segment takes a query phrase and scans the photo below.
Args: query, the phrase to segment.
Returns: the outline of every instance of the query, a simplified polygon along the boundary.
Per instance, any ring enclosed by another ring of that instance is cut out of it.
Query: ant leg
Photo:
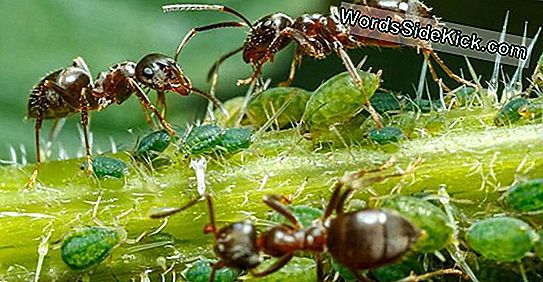
[[[86,158],[87,170],[87,174],[92,176],[93,170],[91,155],[90,150],[91,152],[90,145],[88,135],[88,124],[89,120],[88,109],[88,104],[85,95],[86,88],[83,88],[81,94],[81,122],[83,130]]]
[[[358,270],[349,268],[349,270],[355,277],[357,281],[364,282],[372,282],[374,281],[368,278],[364,275],[359,272]]]
[[[293,59],[291,63],[290,71],[288,79],[285,81],[280,83],[279,86],[286,87],[290,86],[294,80],[295,74],[297,70],[297,69],[301,64],[302,59],[303,55],[303,51],[299,48],[296,48],[295,54]]]
[[[238,48],[223,55],[218,59],[215,62],[208,72],[207,77],[207,81],[210,81],[215,73],[218,72],[218,69],[221,64],[227,59],[238,53],[244,49],[244,46],[242,46]]]
[[[270,207],[289,220],[294,226],[297,230],[298,230],[302,229],[302,226],[298,219],[286,206],[281,203],[284,201],[288,201],[287,197],[271,194],[273,195],[267,195],[263,197],[263,201]]]
[[[273,273],[285,266],[292,258],[293,257],[293,253],[289,253],[279,258],[276,262],[266,269],[262,271],[257,272],[253,270],[251,270],[251,272],[252,276],[257,277],[263,277]]]
[[[150,102],[148,98],[144,93],[140,86],[139,86],[137,82],[132,79],[129,79],[129,83],[131,87],[135,90],[135,94],[140,100],[140,102],[145,109],[149,109],[158,119],[160,123],[163,127],[168,133],[170,135],[175,137],[176,133],[172,128],[170,124],[160,115],[160,113],[154,105]]]
[[[324,213],[323,214],[322,219],[321,219],[324,223],[328,218],[332,213],[335,208],[336,210],[337,203],[341,195],[340,196],[341,189],[344,185],[344,183],[340,180],[338,180],[335,185],[334,187],[334,191],[333,191],[328,204]]]
[[[394,281],[397,282],[416,282],[429,280],[437,276],[450,275],[457,275],[462,277],[466,280],[468,280],[467,277],[463,277],[466,275],[461,271],[456,269],[448,268],[450,269],[443,269],[428,273],[420,275],[416,275],[415,273],[412,273],[407,277]]]
[[[344,65],[354,81],[362,91],[363,87],[362,80],[359,75],[357,70],[353,64],[352,61],[342,46],[335,46],[335,50],[338,55],[342,60]],[[377,112],[373,107],[370,102],[370,100],[363,91],[363,95],[365,95],[366,100],[365,105],[373,120],[375,124],[377,129],[380,129],[384,127],[382,123],[380,115]],[[338,41],[336,45],[341,45]]]
[[[432,64],[431,59],[428,54],[425,53],[424,55],[428,65],[428,68],[430,71],[432,78],[444,91],[449,92],[451,91],[451,89],[445,85],[442,81],[443,80],[439,78]]]
[[[222,23],[217,23],[199,27],[194,28],[189,31],[178,46],[176,50],[174,58],[175,62],[177,62],[182,49],[187,45],[188,41],[192,38],[199,32],[216,29],[222,28],[233,27],[243,27],[246,25],[242,22],[220,22]]]
[[[228,111],[226,109],[220,100],[213,96],[203,91],[196,88],[189,88],[189,90],[195,92],[195,94],[199,95],[207,99],[215,105],[221,112],[225,117],[228,117],[229,115]]]
[[[157,106],[161,108],[161,115],[164,119],[166,117],[167,109],[165,93],[162,91],[158,91],[157,94]]]
[[[34,185],[37,179],[39,173],[39,169],[41,165],[40,143],[40,132],[42,125],[43,118],[43,114],[40,110],[36,118],[35,129],[35,136],[36,158],[36,164],[33,172],[30,178],[25,185],[25,187],[30,187]]]
[[[429,52],[432,57],[449,77],[462,84],[468,85],[477,88],[477,85],[460,77],[453,72],[436,53],[432,50],[426,51],[426,49],[425,48],[424,52]]]
[[[205,197],[207,204],[208,208],[209,222],[206,226],[204,230],[205,234],[209,233],[213,233],[216,240],[218,237],[217,228],[215,218],[215,212],[213,204],[211,195],[207,194],[209,193],[204,193],[203,197]]]
[[[153,219],[158,219],[170,216],[177,213],[185,210],[191,207],[196,204],[202,200],[202,197],[199,197],[190,201],[184,205],[180,207],[172,208],[163,208],[155,210],[150,212],[149,216]]]
[[[323,262],[321,254],[317,254],[315,255],[317,274],[317,281],[322,282],[323,282],[325,277],[324,278]]]
[[[241,79],[237,81],[237,86],[246,85],[252,84],[261,74],[262,65],[257,65],[259,66],[254,66],[254,71],[252,75],[249,78],[245,79]]]
[[[223,268],[225,266],[224,262],[220,261],[219,262],[212,264],[211,265],[212,270],[211,271],[208,282],[214,282],[215,278],[216,271],[219,269]]]

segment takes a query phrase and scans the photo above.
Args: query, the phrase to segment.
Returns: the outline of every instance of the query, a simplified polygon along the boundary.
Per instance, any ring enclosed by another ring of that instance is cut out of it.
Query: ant
[[[250,84],[261,75],[262,66],[269,61],[273,61],[274,55],[292,42],[297,44],[296,52],[292,62],[288,79],[280,85],[287,86],[293,82],[296,70],[299,66],[304,55],[317,59],[323,59],[335,52],[340,58],[356,84],[362,88],[362,82],[358,73],[345,49],[354,49],[369,45],[387,47],[395,47],[400,45],[381,40],[351,35],[349,27],[341,24],[337,7],[332,7],[330,16],[319,14],[304,14],[294,19],[282,13],[277,13],[266,16],[258,20],[253,24],[245,17],[233,9],[222,5],[188,4],[174,4],[162,6],[164,12],[183,11],[201,11],[206,10],[219,11],[232,14],[240,18],[243,22],[222,22],[194,28],[184,37],[178,47],[174,58],[177,59],[181,51],[191,38],[199,32],[226,27],[250,27],[250,33],[242,46],[224,55],[217,60],[209,73],[208,79],[215,72],[221,63],[241,51],[244,61],[252,66],[254,70],[253,74],[248,79],[238,80],[238,85]],[[370,7],[385,9],[404,14],[412,13],[418,16],[430,16],[430,9],[421,2],[417,0],[405,2],[404,0],[363,0],[361,4]],[[437,76],[431,62],[431,56],[450,77],[463,84],[472,84],[453,73],[429,46],[422,46],[433,78],[436,82],[446,90],[448,89]],[[373,108],[368,100],[366,106],[378,128],[383,128],[377,112]]]
[[[299,220],[282,202],[290,202],[287,197],[276,195],[268,195],[263,198],[264,203],[289,220],[290,224],[278,224],[258,234],[254,224],[248,220],[240,221],[218,228],[215,222],[215,214],[211,195],[204,192],[200,198],[193,200],[181,207],[161,210],[151,214],[151,218],[162,218],[184,210],[204,199],[208,204],[209,222],[204,229],[204,233],[212,233],[215,239],[214,250],[221,260],[213,265],[209,281],[214,281],[215,272],[222,267],[230,267],[242,270],[248,270],[256,277],[266,276],[282,268],[293,258],[295,252],[306,251],[314,253],[317,263],[317,277],[320,282],[324,280],[322,254],[326,251],[338,262],[346,267],[361,281],[371,281],[358,272],[363,269],[372,269],[398,260],[411,250],[411,245],[421,236],[421,231],[402,216],[394,212],[380,209],[367,209],[348,212],[344,212],[344,203],[354,191],[370,184],[383,181],[387,178],[401,176],[411,173],[422,160],[419,158],[412,162],[404,172],[373,176],[366,179],[360,179],[367,174],[381,171],[391,166],[394,161],[389,161],[380,167],[368,170],[361,170],[345,176],[337,182],[323,216],[309,227],[303,228]],[[276,262],[267,269],[256,271],[262,260],[261,253],[278,258]],[[336,216],[331,215],[335,210]]]
[[[81,112],[81,123],[83,131],[87,163],[87,173],[92,174],[92,165],[88,133],[89,111],[100,111],[112,103],[121,104],[125,101],[134,93],[139,99],[144,109],[151,111],[165,130],[172,136],[176,134],[169,123],[164,118],[166,107],[164,93],[168,91],[173,91],[185,96],[192,91],[209,99],[217,106],[223,110],[221,103],[215,98],[202,91],[192,87],[190,81],[173,59],[161,54],[154,53],[145,56],[137,63],[127,61],[113,66],[106,72],[101,72],[93,85],[89,68],[83,58],[79,57],[75,58],[70,66],[54,71],[43,78],[32,90],[28,103],[28,117],[36,119],[35,128],[36,166],[26,186],[30,186],[35,183],[41,163],[40,150],[40,130],[44,119],[51,119],[58,120],[74,113]],[[140,85],[156,90],[158,94],[158,102],[162,107],[162,113],[152,104]],[[147,117],[147,121],[151,123]]]

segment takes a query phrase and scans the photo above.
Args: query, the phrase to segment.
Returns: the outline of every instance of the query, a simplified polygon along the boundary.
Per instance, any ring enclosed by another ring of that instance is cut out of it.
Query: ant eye
[[[154,73],[152,69],[148,67],[147,67],[143,69],[143,75],[148,78],[151,79],[153,77]]]

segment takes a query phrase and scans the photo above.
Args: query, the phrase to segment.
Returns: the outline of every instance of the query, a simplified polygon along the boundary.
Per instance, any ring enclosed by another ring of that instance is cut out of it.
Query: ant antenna
[[[171,4],[162,6],[163,12],[168,13],[168,12],[187,11],[219,11],[232,14],[236,16],[242,20],[254,31],[254,28],[249,20],[240,13],[233,9],[222,5],[216,5],[194,4]]]

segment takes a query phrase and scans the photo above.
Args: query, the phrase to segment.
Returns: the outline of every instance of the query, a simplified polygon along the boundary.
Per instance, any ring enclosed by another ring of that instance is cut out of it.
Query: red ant
[[[289,220],[290,224],[278,224],[258,234],[254,224],[248,220],[236,222],[221,228],[216,227],[212,197],[205,192],[201,198],[193,200],[181,207],[150,214],[152,218],[162,218],[184,210],[205,199],[209,210],[209,224],[205,226],[204,233],[212,233],[215,238],[214,250],[221,260],[213,265],[209,281],[213,281],[216,270],[227,267],[250,271],[254,277],[266,276],[285,266],[293,257],[295,252],[306,251],[314,253],[317,261],[317,276],[320,282],[324,280],[322,254],[326,251],[338,262],[346,267],[361,281],[370,281],[358,271],[364,269],[372,269],[396,261],[409,251],[420,234],[419,230],[403,217],[395,212],[377,209],[369,209],[347,212],[343,211],[345,202],[354,191],[368,184],[379,182],[391,177],[401,176],[411,173],[422,160],[417,159],[403,172],[386,175],[380,175],[361,180],[364,175],[384,170],[393,163],[389,162],[379,168],[368,170],[363,170],[347,175],[336,183],[331,197],[322,218],[314,222],[310,227],[303,228],[296,216],[281,202],[288,202],[288,198],[275,195],[266,195],[263,200],[271,208]],[[261,262],[261,253],[278,258],[276,262],[267,269],[260,271],[255,270]],[[333,210],[337,214],[332,217]]]
[[[190,4],[174,4],[162,6],[164,12],[183,11],[196,11],[209,10],[220,11],[232,14],[240,18],[243,22],[222,22],[194,28],[186,35],[176,50],[175,59],[177,59],[181,51],[191,38],[199,32],[226,27],[239,27],[248,26],[251,30],[243,46],[224,55],[218,59],[210,71],[210,75],[216,71],[220,64],[228,58],[242,51],[244,61],[252,66],[254,71],[250,78],[238,81],[238,84],[250,84],[261,75],[262,66],[268,61],[272,61],[276,53],[283,49],[292,41],[298,45],[291,67],[288,79],[281,84],[286,87],[292,83],[297,69],[304,55],[317,59],[322,59],[334,52],[338,55],[355,82],[361,87],[362,82],[351,60],[345,50],[352,49],[370,45],[386,47],[395,47],[400,45],[380,40],[350,35],[350,28],[341,24],[337,10],[333,7],[331,17],[320,14],[305,14],[294,19],[282,13],[277,13],[266,16],[258,20],[253,24],[246,18],[234,9],[220,5]],[[430,9],[419,1],[389,0],[364,0],[362,5],[389,10],[404,14],[408,11],[419,16],[430,16]],[[447,90],[448,89],[437,76],[431,64],[430,55],[450,77],[463,84],[472,84],[453,73],[429,46],[422,46],[433,78],[437,82]],[[368,101],[366,105],[378,128],[382,126],[378,115]],[[407,10],[404,5],[399,3],[407,4]]]
[[[142,58],[137,64],[133,62],[124,62],[111,67],[108,72],[101,72],[93,86],[89,68],[82,57],[75,58],[71,66],[55,71],[43,78],[32,90],[28,104],[28,117],[36,119],[35,129],[36,155],[36,166],[30,179],[26,185],[30,186],[35,183],[41,162],[40,151],[40,131],[43,119],[52,119],[56,120],[81,111],[81,123],[83,130],[87,163],[87,170],[90,174],[92,170],[90,147],[88,136],[88,111],[100,111],[112,103],[121,104],[133,93],[139,98],[144,110],[149,109],[168,133],[173,136],[175,132],[164,117],[166,107],[164,93],[168,91],[173,91],[185,96],[192,91],[204,96],[222,109],[220,102],[206,93],[192,87],[190,81],[183,73],[181,69],[172,58],[159,54],[149,54]],[[150,101],[140,85],[140,84],[158,92],[158,100],[163,109],[161,114]]]

